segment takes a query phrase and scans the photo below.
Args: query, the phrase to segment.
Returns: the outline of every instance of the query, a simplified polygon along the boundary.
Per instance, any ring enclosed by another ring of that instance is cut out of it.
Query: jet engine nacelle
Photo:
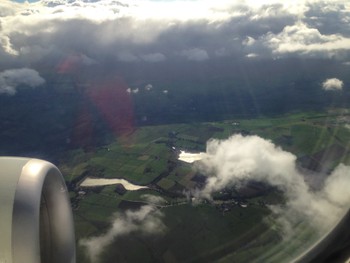
[[[10,157],[0,157],[0,262],[13,263],[36,263],[40,262],[44,263],[71,263],[75,262],[75,241],[73,220],[72,213],[66,186],[60,171],[52,163],[37,159]]]

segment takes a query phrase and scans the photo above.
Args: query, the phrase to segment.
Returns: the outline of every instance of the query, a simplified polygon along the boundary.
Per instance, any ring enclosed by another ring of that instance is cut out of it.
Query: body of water
[[[146,186],[135,185],[131,183],[124,179],[106,178],[94,178],[88,177],[79,185],[82,187],[88,187],[101,186],[117,184],[122,184],[126,190],[132,190],[130,191],[136,190],[149,188]]]
[[[190,163],[192,163],[196,161],[201,160],[206,156],[206,153],[202,152],[198,153],[189,153],[185,151],[180,151],[179,157],[178,159],[185,162]]]

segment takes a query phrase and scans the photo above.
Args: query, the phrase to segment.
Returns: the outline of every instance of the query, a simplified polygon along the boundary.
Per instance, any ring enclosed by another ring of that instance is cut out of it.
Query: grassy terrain
[[[227,249],[231,250],[240,247],[243,240],[249,241],[253,232],[257,233],[264,229],[268,227],[260,224],[252,229],[255,222],[260,222],[263,216],[268,213],[267,209],[256,208],[252,207],[248,209],[238,209],[224,215],[219,211],[208,205],[193,206],[189,205],[183,205],[174,207],[165,208],[161,210],[164,214],[164,223],[167,228],[166,232],[156,237],[146,235],[142,236],[133,235],[129,236],[127,240],[128,244],[126,248],[125,238],[117,239],[109,246],[114,249],[108,249],[103,258],[103,262],[113,262],[123,260],[123,250],[138,247],[147,244],[147,248],[153,252],[151,253],[146,250],[141,250],[136,253],[126,255],[127,261],[136,262],[137,258],[142,258],[142,262],[170,262],[173,260],[180,262],[198,261],[199,262],[216,260]],[[232,237],[235,237],[235,242],[232,242]]]
[[[135,262],[196,262],[210,261],[231,262],[250,262],[263,252],[279,250],[290,253],[284,249],[276,246],[280,241],[278,236],[263,219],[269,214],[269,209],[260,205],[262,201],[270,204],[282,202],[284,198],[278,193],[271,191],[261,196],[250,198],[248,208],[235,207],[225,213],[211,205],[205,204],[194,206],[188,203],[182,192],[199,186],[199,182],[195,180],[196,172],[191,165],[177,160],[178,150],[186,150],[192,152],[205,151],[205,142],[211,138],[224,139],[234,134],[257,135],[270,140],[285,150],[294,153],[303,165],[309,165],[308,159],[319,164],[326,158],[331,168],[342,162],[350,165],[350,130],[343,121],[345,115],[333,110],[331,113],[292,113],[288,115],[253,119],[236,119],[219,122],[206,122],[194,124],[177,124],[140,127],[128,136],[118,139],[91,151],[81,149],[73,150],[62,159],[59,167],[63,173],[67,182],[75,182],[75,194],[71,192],[71,198],[77,204],[74,213],[77,239],[99,235],[107,230],[115,212],[120,211],[119,205],[123,202],[123,210],[130,204],[140,205],[145,203],[144,194],[159,196],[167,200],[169,204],[182,204],[160,208],[164,216],[162,220],[167,228],[166,232],[157,236],[137,234],[124,236],[115,240],[103,254],[103,262],[115,262],[115,260]],[[117,192],[115,186],[108,186],[91,189],[79,189],[79,182],[88,176],[110,178],[123,178],[135,184],[151,186],[148,190]],[[298,229],[299,240],[295,241],[293,246],[298,247],[313,233],[301,225]],[[263,261],[278,262],[277,254],[270,255],[265,253]],[[78,246],[78,262],[86,262],[83,249]],[[77,190],[84,190],[85,194],[78,194]]]

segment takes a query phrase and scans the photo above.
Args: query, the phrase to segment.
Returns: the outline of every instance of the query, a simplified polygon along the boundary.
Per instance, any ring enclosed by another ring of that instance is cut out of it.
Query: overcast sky
[[[45,0],[29,3],[18,3],[7,0],[2,0],[0,6],[0,54],[2,58],[1,66],[6,68],[6,63],[20,62],[25,66],[48,57],[56,58],[68,53],[76,53],[100,63],[107,57],[111,60],[133,63],[140,61],[151,63],[164,63],[170,60],[204,61],[221,57],[255,59],[263,57],[276,58],[292,56],[336,58],[348,63],[350,44],[350,30],[348,26],[350,21],[350,4],[343,1],[300,1],[164,1],[56,0]]]
[[[62,73],[75,73],[77,69],[85,69],[94,66],[93,73],[99,67],[103,73],[109,70],[127,80],[128,84],[141,80],[147,83],[158,77],[169,80],[179,78],[178,74],[188,74],[193,71],[202,76],[221,74],[242,76],[241,72],[227,66],[227,62],[248,67],[245,71],[249,72],[250,66],[261,60],[264,64],[257,71],[271,67],[270,72],[276,72],[276,66],[271,66],[276,61],[286,61],[279,74],[275,73],[275,79],[283,79],[289,73],[298,69],[294,64],[288,64],[293,59],[311,60],[320,58],[323,62],[314,63],[312,71],[320,75],[314,82],[328,94],[347,89],[347,72],[350,67],[350,3],[336,0],[326,1],[314,0],[278,1],[270,0],[252,1],[219,0],[165,1],[139,0],[135,1],[117,0],[47,0],[19,2],[7,0],[2,0],[0,4],[0,72],[24,68],[36,70],[41,74],[50,70]],[[337,80],[336,87],[334,81],[324,86],[328,79]],[[337,65],[337,69],[328,69],[328,65],[332,66]],[[2,86],[3,93],[9,88]],[[203,71],[203,66],[207,67],[207,72]],[[311,66],[304,64],[307,70]],[[266,73],[258,73],[265,77]],[[343,73],[334,74],[334,71]]]

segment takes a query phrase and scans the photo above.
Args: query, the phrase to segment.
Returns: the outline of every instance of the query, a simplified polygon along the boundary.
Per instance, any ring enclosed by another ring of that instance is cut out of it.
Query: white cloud
[[[143,55],[140,57],[144,60],[148,62],[160,62],[166,60],[166,56],[165,58],[164,54],[160,53],[152,53],[150,54]]]
[[[213,193],[221,190],[227,187],[239,187],[248,181],[252,180],[266,183],[283,191],[287,199],[286,204],[283,208],[278,206],[269,206],[277,217],[277,222],[283,227],[284,233],[288,233],[292,226],[299,221],[309,222],[310,226],[314,226],[323,231],[327,230],[336,223],[349,207],[350,166],[339,165],[325,182],[324,188],[317,192],[310,190],[308,185],[305,183],[303,175],[296,169],[296,156],[279,148],[272,143],[257,136],[247,136],[235,135],[226,140],[212,140],[207,143],[207,151],[206,156],[203,160],[196,164],[199,170],[208,176],[206,186],[194,194],[198,197],[210,198]],[[343,181],[344,185],[340,185]]]
[[[245,56],[248,58],[255,58],[259,56],[258,54],[254,53],[250,53]]]
[[[342,90],[343,86],[343,81],[336,78],[329,78],[331,79],[326,79],[322,84],[322,88],[327,91]]]
[[[205,18],[211,21],[216,21],[230,18],[230,13],[227,7],[237,4],[235,1],[219,0],[214,3],[208,0],[197,2],[199,1],[161,1],[157,2],[153,1],[145,1],[137,6],[133,10],[129,10],[133,15],[146,19],[150,18],[160,20],[181,20],[179,21],[197,20]]]
[[[189,60],[194,61],[204,61],[210,58],[206,50],[198,48],[194,48],[192,49],[184,50],[180,53],[184,56]]]
[[[153,85],[152,84],[148,84],[145,86],[145,90],[150,91],[152,88],[153,90]]]
[[[349,202],[350,198],[350,178],[349,167],[342,164],[336,168],[332,174],[327,180],[325,184],[324,193],[328,200],[330,200],[330,201],[338,206],[344,206]]]
[[[246,179],[252,179],[258,176],[261,181],[272,181],[275,186],[283,187],[286,183],[290,183],[294,180],[296,185],[300,179],[296,180],[292,177],[296,177],[295,162],[296,158],[295,156],[276,147],[272,143],[257,136],[244,137],[240,135],[236,135],[224,141],[212,140],[207,143],[207,158],[203,159],[201,170],[207,170],[209,174],[215,175],[209,178],[206,186],[201,193],[208,196],[213,192],[235,183],[239,180]],[[281,177],[280,174],[288,174],[288,176]]]
[[[15,55],[14,56],[18,55],[18,51],[14,49],[13,48],[12,43],[11,45],[10,38],[8,36],[4,35],[2,36],[0,36],[0,45],[3,49],[6,52],[11,55]]]
[[[255,39],[252,37],[249,36],[241,43],[246,46],[251,46],[255,43]]]
[[[286,26],[283,31],[277,34],[270,33],[264,36],[266,45],[270,46],[274,53],[279,54],[298,53],[302,54],[317,55],[329,57],[333,56],[337,51],[346,50],[350,50],[350,38],[344,36],[340,34],[323,34],[316,28],[312,28],[307,25],[300,22],[290,26]]]
[[[33,88],[41,85],[45,83],[45,80],[40,76],[38,72],[32,69],[25,68],[22,68],[18,69],[14,69],[6,70],[2,72],[0,72],[0,94],[4,93],[10,95],[15,95],[17,86],[21,85],[25,85]]]
[[[161,196],[157,196],[148,194],[145,194],[140,197],[144,199],[149,203],[150,203],[154,205],[163,205],[167,203],[167,201],[163,198]]]
[[[165,226],[162,221],[163,214],[159,211],[153,206],[149,205],[146,205],[135,211],[128,210],[124,213],[120,213],[116,214],[111,227],[106,233],[99,236],[80,240],[79,244],[85,247],[89,258],[91,263],[95,263],[100,262],[99,257],[105,248],[113,242],[116,238],[133,233],[134,234],[138,233],[151,234],[158,234],[165,231]]]

